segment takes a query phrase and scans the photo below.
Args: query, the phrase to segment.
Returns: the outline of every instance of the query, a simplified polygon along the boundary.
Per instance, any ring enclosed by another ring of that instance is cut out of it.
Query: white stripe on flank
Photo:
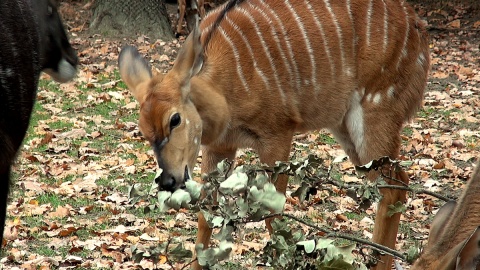
[[[344,71],[345,65],[345,59],[343,41],[342,32],[340,26],[336,17],[329,2],[329,0],[324,0],[325,5],[331,16],[335,26],[335,28],[339,42],[339,47],[341,59],[341,71],[345,73],[345,69]]]
[[[371,27],[371,21],[373,9],[373,0],[368,0],[367,20],[366,25],[366,45],[369,46],[370,46]]]
[[[383,32],[384,36],[383,43],[383,55],[385,55],[387,50],[388,42],[388,12],[386,4],[384,0],[382,0],[382,1],[384,8],[384,19]]]
[[[246,82],[242,69],[240,62],[240,58],[239,53],[237,49],[234,44],[230,38],[221,26],[219,26],[218,29],[221,34],[230,46],[232,49],[236,62],[235,67],[236,65],[237,71],[237,73],[244,87],[247,92],[249,91],[247,82]]]
[[[402,54],[398,59],[397,65],[396,68],[398,69],[400,66],[401,60],[405,57],[407,56],[407,44],[409,35],[409,31],[410,29],[408,13],[407,8],[405,5],[404,1],[401,1],[401,5],[402,5],[405,17],[406,27],[405,36],[403,41],[402,50]]]
[[[278,49],[281,55],[281,59],[289,75],[289,80],[290,86],[293,91],[294,83],[294,79],[293,73],[283,49],[279,38],[277,34],[277,30],[275,28],[271,18],[265,13],[265,11],[258,7],[259,6],[254,5],[249,1],[248,0],[248,5],[253,9],[261,14],[261,15],[271,26],[270,28],[271,34],[274,39]]]
[[[422,53],[420,53],[417,59],[417,64],[421,67],[423,67],[424,63],[426,59],[424,54]]]
[[[307,3],[307,8],[313,18],[322,38],[324,47],[324,50],[327,57],[328,62],[329,62],[328,66],[330,67],[330,71],[332,79],[335,77],[335,62],[334,62],[328,45],[328,41],[322,24],[318,17],[314,11],[313,8],[308,1],[305,1],[306,5]],[[317,86],[315,86],[315,91],[319,92],[318,91]]]
[[[353,16],[351,8],[351,4],[350,0],[346,0],[346,6],[348,14],[350,21],[350,26],[352,27],[353,33],[353,37],[351,41],[352,49],[352,51],[350,52],[355,52],[356,42],[357,37],[356,39],[355,25]]]
[[[284,39],[287,47],[288,57],[289,55],[290,65],[294,67],[293,68],[295,74],[295,78],[296,88],[297,91],[301,89],[301,80],[298,68],[297,62],[295,58],[289,37],[283,24],[283,22],[268,4],[263,1],[265,0],[259,0],[258,2],[263,6],[266,11],[270,12],[270,15],[274,18],[278,25],[280,25],[281,35]]]
[[[291,4],[289,0],[287,0],[284,2],[296,21],[299,28],[303,37],[306,47],[310,61],[311,67],[311,73],[312,85],[313,83],[317,95],[320,90],[316,81],[317,72],[316,71],[316,65],[314,57],[314,53],[309,39],[306,32],[305,27],[301,19],[294,8]]]
[[[352,24],[352,26],[354,25],[353,22],[353,17],[352,13],[350,0],[347,0],[346,3],[348,15],[350,20]]]
[[[227,15],[224,20],[232,26],[232,27],[242,39],[251,57],[255,70],[264,83],[266,88],[266,89],[270,89],[270,87],[267,76],[265,74],[258,65],[256,59],[254,55],[253,50],[250,44],[250,42],[246,37],[242,31],[240,27],[238,27]]]
[[[254,27],[263,49],[265,53],[265,55],[272,69],[274,78],[278,89],[282,99],[282,103],[286,104],[286,100],[285,95],[281,87],[280,82],[275,64],[276,63],[274,63],[267,45],[259,28],[258,25],[253,17],[248,11],[241,7],[240,8],[239,6],[237,10],[248,18]]]

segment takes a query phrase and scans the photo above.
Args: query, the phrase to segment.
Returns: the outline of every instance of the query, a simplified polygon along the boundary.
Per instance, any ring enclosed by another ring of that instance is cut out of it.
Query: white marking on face
[[[364,120],[363,109],[361,105],[361,101],[362,97],[358,91],[354,91],[353,96],[351,100],[350,109],[347,113],[346,118],[346,125],[353,143],[355,145],[356,151],[361,157],[363,152],[364,132]]]
[[[393,98],[394,96],[395,89],[394,86],[390,86],[387,90],[387,95],[389,98]]]
[[[198,143],[198,137],[195,137],[194,140],[194,144],[197,145]]]
[[[381,99],[381,95],[380,93],[376,93],[373,97],[373,103],[378,104],[380,103]]]
[[[187,118],[186,120],[186,125],[189,125],[190,123],[190,122]]]
[[[59,62],[57,67],[58,71],[55,71],[51,69],[45,69],[44,72],[48,74],[56,81],[62,83],[64,83],[72,79],[73,79],[76,74],[76,68],[63,58],[61,58],[63,59]]]

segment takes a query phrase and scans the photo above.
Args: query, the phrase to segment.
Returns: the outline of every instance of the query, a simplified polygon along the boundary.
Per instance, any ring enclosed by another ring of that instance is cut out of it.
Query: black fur
[[[203,46],[206,47],[208,43],[212,37],[214,31],[218,28],[220,24],[223,20],[227,13],[229,11],[243,2],[245,0],[230,0],[225,6],[224,8],[218,16],[215,21],[211,30],[208,32]]]
[[[6,213],[7,199],[9,192],[11,166],[21,145],[27,130],[35,100],[39,77],[42,70],[46,68],[57,69],[57,64],[63,53],[65,59],[75,67],[78,61],[74,51],[69,44],[55,6],[50,6],[54,9],[49,9],[50,0],[0,0],[0,250],[3,236]]]

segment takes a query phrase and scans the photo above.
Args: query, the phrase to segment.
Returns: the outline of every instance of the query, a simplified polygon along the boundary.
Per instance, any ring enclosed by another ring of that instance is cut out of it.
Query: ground
[[[119,78],[116,62],[121,47],[126,44],[136,45],[158,72],[166,72],[171,67],[184,38],[167,42],[134,35],[129,39],[106,38],[88,30],[89,4],[79,1],[62,2],[61,11],[70,30],[71,42],[78,51],[81,63],[78,76],[73,82],[59,85],[44,76],[40,84],[38,100],[27,137],[14,169],[15,181],[8,210],[4,247],[0,259],[2,269],[98,268],[137,269],[156,267],[162,269],[182,268],[182,263],[165,263],[166,257],[159,257],[160,263],[156,266],[146,257],[136,264],[132,258],[136,254],[132,246],[140,249],[163,242],[173,236],[183,240],[187,248],[193,248],[197,217],[187,210],[144,213],[143,208],[150,203],[142,201],[133,204],[128,201],[129,186],[138,183],[148,185],[154,177],[156,164],[149,146],[140,135],[137,127],[138,105]],[[480,50],[480,18],[471,16],[479,13],[460,6],[447,6],[442,9],[415,6],[429,26],[432,66],[423,108],[404,129],[401,156],[414,187],[427,189],[455,199],[471,175],[480,152]],[[339,231],[367,238],[371,237],[374,206],[364,211],[343,192],[330,188],[331,192],[320,192],[306,203],[300,205],[290,198],[286,207],[287,213],[306,217],[317,224]],[[417,243],[425,243],[433,213],[444,203],[426,194],[409,194],[406,212],[403,216],[396,249],[403,252]],[[255,223],[244,226],[229,264],[225,266],[232,269],[257,267],[255,257],[261,253],[268,237],[263,223]],[[326,159],[328,163],[344,153],[328,132],[323,131],[297,135],[293,144],[292,159],[314,154]],[[339,164],[340,178],[356,183],[352,164],[346,161]],[[246,150],[239,154],[239,162],[256,162],[255,155]],[[176,6],[169,3],[170,14],[175,18]],[[297,187],[299,183],[291,183],[289,193]],[[407,269],[408,263],[400,262]]]

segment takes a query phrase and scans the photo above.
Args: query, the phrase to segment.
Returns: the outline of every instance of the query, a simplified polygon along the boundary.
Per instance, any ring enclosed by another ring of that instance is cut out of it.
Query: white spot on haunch
[[[380,103],[381,99],[381,95],[380,93],[376,93],[373,97],[373,103],[378,104]]]
[[[387,95],[389,98],[393,98],[394,96],[394,94],[395,90],[393,86],[390,86],[387,90]]]
[[[370,92],[368,95],[367,93],[366,100],[369,102],[373,101],[372,100],[372,95]]]

